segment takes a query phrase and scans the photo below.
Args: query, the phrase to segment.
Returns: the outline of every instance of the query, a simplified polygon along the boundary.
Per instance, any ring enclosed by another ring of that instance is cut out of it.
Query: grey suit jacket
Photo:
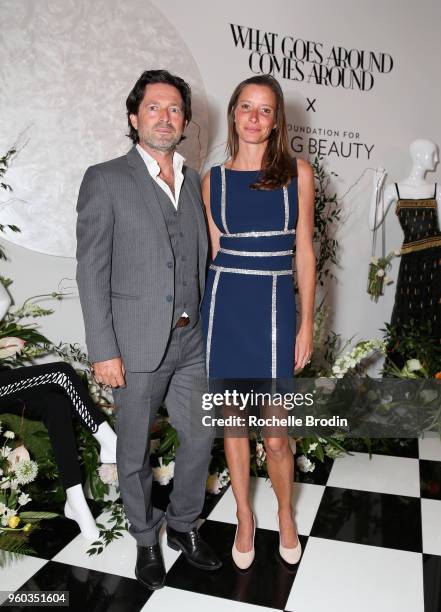
[[[84,321],[89,359],[94,362],[121,356],[128,371],[152,371],[157,368],[164,354],[171,331],[173,312],[173,301],[168,301],[167,296],[174,296],[174,271],[165,264],[173,258],[169,235],[153,182],[138,151],[133,147],[127,155],[88,168],[80,188],[77,209],[77,280]],[[185,192],[193,204],[195,217],[198,227],[199,286],[201,297],[204,291],[208,245],[206,223],[200,191],[200,180],[196,171],[184,166],[184,180],[181,193]]]

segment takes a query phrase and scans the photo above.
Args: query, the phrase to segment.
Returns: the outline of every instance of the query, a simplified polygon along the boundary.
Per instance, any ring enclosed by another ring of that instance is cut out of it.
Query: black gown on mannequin
[[[431,336],[437,343],[441,342],[441,234],[439,222],[436,195],[437,188],[436,183],[433,197],[413,199],[400,197],[398,185],[395,184],[398,198],[396,212],[404,234],[396,291],[395,302],[392,314],[391,323],[399,334],[403,325],[421,326],[430,323],[431,327]]]

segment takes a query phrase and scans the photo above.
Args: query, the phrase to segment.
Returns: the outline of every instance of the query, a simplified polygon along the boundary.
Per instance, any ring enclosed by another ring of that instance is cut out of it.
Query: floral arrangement
[[[412,378],[418,377],[441,378],[441,345],[432,333],[430,321],[417,325],[412,321],[399,328],[387,323],[384,330],[386,345],[386,358],[383,371],[386,376]]]
[[[384,339],[375,338],[371,340],[358,342],[355,347],[338,358],[332,367],[332,376],[336,378],[342,378],[352,370],[354,370],[365,360],[369,357],[378,352],[385,354],[387,344]]]
[[[56,517],[58,513],[22,511],[22,508],[32,501],[30,494],[26,492],[27,485],[35,481],[38,473],[38,464],[31,459],[28,450],[22,445],[17,446],[13,449],[11,445],[16,436],[13,431],[9,430],[2,433],[3,443],[0,449],[0,542],[1,548],[6,548],[15,552],[35,552],[27,546],[25,539],[21,537],[39,526],[39,522],[43,519],[50,519]],[[2,431],[2,425],[0,421],[0,434]]]
[[[426,369],[421,363],[419,359],[408,359],[400,370],[395,364],[390,364],[389,369],[389,373],[393,372],[396,377],[409,379],[428,378],[428,372]],[[441,372],[436,373],[436,378],[441,378]]]
[[[300,454],[296,461],[298,468],[301,472],[312,472],[315,468],[315,463],[309,458],[318,459],[323,462],[325,457],[332,459],[345,455],[347,451],[341,444],[344,440],[344,435],[340,433],[336,433],[328,438],[323,438],[319,436],[315,436],[311,438],[304,438],[298,442]]]
[[[36,462],[31,460],[29,454],[24,446],[20,446],[13,450],[9,445],[10,441],[15,438],[15,433],[11,431],[5,431],[3,434],[4,441],[0,451],[1,462],[0,487],[0,512],[1,518],[0,522],[2,527],[16,528],[20,521],[17,511],[31,500],[30,496],[26,493],[22,492],[19,488],[35,480],[38,472],[38,467]],[[0,421],[0,433],[2,428]],[[30,524],[25,526],[29,528]]]
[[[394,250],[384,257],[377,257],[373,256],[371,259],[368,272],[368,279],[367,292],[373,301],[378,302],[379,297],[384,294],[384,286],[393,283],[392,279],[387,276],[387,272],[391,269],[392,265],[391,262],[393,258],[400,255],[400,250]]]

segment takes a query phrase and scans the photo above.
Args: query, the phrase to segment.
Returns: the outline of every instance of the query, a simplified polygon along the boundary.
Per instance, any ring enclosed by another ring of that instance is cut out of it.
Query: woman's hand
[[[302,325],[300,328],[296,338],[295,351],[295,370],[302,370],[310,361],[313,349],[313,326],[312,325]]]

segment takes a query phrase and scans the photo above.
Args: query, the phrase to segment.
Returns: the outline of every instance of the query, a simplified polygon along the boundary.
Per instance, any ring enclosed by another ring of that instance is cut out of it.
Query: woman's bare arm
[[[296,264],[297,280],[299,291],[301,324],[296,338],[295,357],[295,369],[302,369],[310,358],[313,348],[313,321],[316,283],[316,260],[313,248],[314,216],[315,196],[314,176],[311,164],[303,160],[299,159],[297,164],[298,170],[299,211],[296,232]]]

